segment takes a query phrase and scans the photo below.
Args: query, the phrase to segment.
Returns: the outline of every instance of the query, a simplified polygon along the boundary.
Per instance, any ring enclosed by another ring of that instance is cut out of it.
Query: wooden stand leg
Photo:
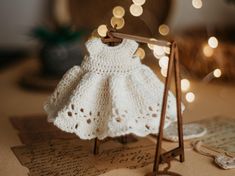
[[[159,167],[161,160],[160,162],[160,158],[162,147],[162,141],[164,125],[165,121],[166,109],[167,104],[168,92],[170,84],[171,77],[172,71],[171,71],[172,69],[174,57],[174,47],[172,44],[171,52],[172,50],[170,57],[168,67],[167,75],[166,80],[164,93],[163,98],[162,108],[160,124],[159,129],[159,133],[157,139],[157,144],[156,148],[155,159],[153,169],[153,173],[157,173],[159,171]]]
[[[99,153],[99,142],[98,138],[95,138],[94,145],[93,154],[96,155]]]
[[[137,139],[130,135],[124,135],[126,136],[122,136],[118,138],[118,141],[123,144],[131,143],[132,142],[136,142],[137,140]],[[107,138],[101,141],[97,138],[95,138],[94,141],[93,154],[96,155],[99,153],[99,148],[101,143],[103,143],[108,140],[109,140],[111,139]]]
[[[173,42],[171,46],[171,52],[168,67],[167,75],[165,85],[162,107],[161,116],[159,128],[159,133],[157,139],[156,149],[154,163],[152,172],[147,174],[146,176],[151,176],[170,175],[179,176],[179,174],[166,170],[162,171],[159,171],[159,165],[162,163],[170,163],[171,160],[178,156],[180,156],[180,161],[183,162],[184,160],[184,153],[183,132],[183,126],[181,110],[181,85],[180,74],[179,65],[178,50],[177,46],[175,42]],[[176,94],[177,114],[178,132],[179,142],[179,146],[176,148],[172,150],[162,154],[161,152],[162,148],[162,144],[164,125],[165,120],[167,103],[168,93],[170,86],[170,82],[173,70],[173,65],[174,67],[175,82]]]
[[[174,64],[175,78],[176,95],[177,107],[177,120],[178,130],[179,148],[180,148],[182,152],[180,154],[180,162],[184,162],[185,158],[184,157],[184,149],[183,132],[183,123],[181,107],[181,81],[180,76],[179,59],[179,53],[177,45],[175,47],[175,60]]]

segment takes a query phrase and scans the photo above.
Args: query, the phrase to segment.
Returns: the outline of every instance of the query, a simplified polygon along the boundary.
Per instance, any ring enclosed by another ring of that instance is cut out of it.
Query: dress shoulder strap
[[[93,39],[89,39],[85,44],[87,50],[89,54],[89,55],[93,55],[101,51],[102,50],[102,46],[100,44],[99,38],[91,38]]]

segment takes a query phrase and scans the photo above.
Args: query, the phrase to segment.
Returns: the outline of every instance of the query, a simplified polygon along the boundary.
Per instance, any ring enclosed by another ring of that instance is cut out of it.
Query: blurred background
[[[90,37],[96,35],[95,30],[102,24],[118,26],[118,32],[148,37],[153,39],[176,40],[179,47],[180,55],[182,98],[186,106],[183,116],[185,122],[194,121],[219,115],[224,116],[234,117],[235,91],[234,83],[235,77],[235,0],[132,0],[32,0],[1,0],[0,5],[0,124],[0,171],[1,175],[26,175],[27,171],[21,167],[9,147],[22,144],[8,119],[13,116],[23,117],[34,114],[43,114],[43,104],[65,72],[74,65],[80,65],[86,51],[84,44]],[[166,76],[166,72],[168,60],[169,48],[140,44],[138,55],[142,58],[142,62],[151,67],[163,81]]]
[[[226,84],[233,84],[235,77],[235,19],[235,0],[229,0],[182,0],[121,0],[88,0],[84,1],[80,0],[34,0],[36,1],[23,0],[19,2],[11,0],[2,0],[0,7],[0,21],[1,25],[0,36],[0,72],[4,70],[9,69],[19,63],[24,63],[26,68],[19,75],[19,85],[27,89],[29,88],[38,91],[52,91],[64,73],[74,65],[81,64],[83,57],[86,52],[84,45],[87,40],[102,23],[110,26],[117,24],[119,32],[143,36],[155,39],[176,40],[179,45],[182,75],[182,90],[185,94],[185,100],[190,103],[194,101],[195,97],[195,93],[190,88],[191,80],[195,80],[206,83],[213,82],[222,82]],[[165,78],[168,60],[163,53],[164,48],[153,49],[153,47],[145,45],[140,45],[142,52],[138,52],[141,56],[143,63],[149,65],[160,77]],[[120,9],[125,12],[119,18],[118,14]]]
[[[160,22],[167,22],[173,34],[180,32],[189,28],[200,27],[212,32],[219,28],[235,25],[235,19],[234,21],[235,12],[234,5],[227,0],[217,0],[216,2],[212,0],[204,0],[202,7],[203,8],[197,9],[192,6],[192,0],[167,0],[165,1],[157,0],[155,10],[151,12],[151,18],[155,18],[154,21],[161,19],[167,19]],[[52,1],[44,0],[36,0],[32,1],[28,0],[22,0],[19,2],[11,0],[2,0],[0,8],[0,20],[1,24],[0,41],[0,45],[1,49],[23,49],[23,48],[27,49],[33,47],[31,45],[36,43],[28,35],[32,28],[50,21],[53,17],[53,5]],[[84,22],[85,27],[90,27],[90,30],[96,28],[98,24],[105,22],[107,23],[112,15],[112,10],[115,5],[125,4],[126,10],[128,14],[128,7],[131,3],[131,0],[120,1],[114,0],[112,2],[99,0],[93,1],[89,0],[85,2],[80,0],[76,1],[67,0],[75,4],[78,6],[69,7],[74,9],[79,16],[75,14],[71,14],[72,17],[77,19],[82,18],[81,23],[82,27]],[[144,3],[144,13],[148,10],[146,6],[152,1]],[[164,6],[169,6],[169,10],[162,10]],[[79,20],[77,20],[73,23],[79,24]],[[133,17],[132,20],[136,21],[139,20]],[[96,16],[96,14],[104,14],[101,16]],[[85,20],[87,19],[92,19],[92,22]],[[87,8],[89,8],[90,13],[87,13]],[[159,8],[162,12],[159,15]],[[86,8],[83,12],[80,10]],[[128,23],[125,27],[130,26]]]
[[[182,63],[187,72],[192,76],[202,79],[214,70],[218,68],[223,73],[220,80],[226,80],[233,81],[235,76],[235,71],[233,71],[234,61],[234,49],[233,44],[235,39],[234,35],[235,15],[235,5],[233,0],[219,0],[215,1],[211,0],[148,0],[142,6],[143,12],[137,16],[130,13],[130,6],[134,3],[130,0],[121,1],[115,0],[110,1],[106,0],[88,0],[84,1],[78,0],[56,0],[52,1],[44,0],[37,0],[33,1],[25,0],[18,2],[11,0],[2,0],[0,8],[0,20],[1,24],[0,37],[0,67],[4,67],[9,63],[14,63],[24,58],[38,59],[44,72],[50,75],[57,75],[61,76],[68,68],[75,64],[80,64],[84,53],[84,43],[91,34],[91,32],[101,24],[106,24],[110,25],[110,20],[113,16],[112,11],[115,6],[120,6],[124,8],[126,12],[124,17],[125,23],[119,31],[122,32],[154,38],[176,39],[181,47]],[[216,46],[210,47],[207,43],[211,36],[211,43],[216,42]]]
[[[25,68],[19,75],[18,84],[24,88],[39,91],[52,91],[64,73],[74,65],[80,65],[86,52],[84,45],[88,38],[94,35],[94,32],[102,23],[110,26],[116,24],[120,32],[148,37],[153,39],[176,40],[179,46],[182,75],[182,79],[181,83],[186,101],[190,103],[194,102],[196,96],[190,81],[196,80],[198,82],[210,83],[208,82],[219,82],[228,85],[234,84],[235,76],[235,19],[235,0],[229,0],[182,0],[121,0],[88,0],[84,1],[80,0],[37,0],[33,1],[25,0],[18,2],[11,0],[2,0],[0,8],[0,20],[1,24],[0,37],[0,72],[14,67],[20,63],[24,63]],[[141,50],[136,54],[141,54],[142,62],[150,66],[162,78],[166,77],[167,64],[169,58],[164,54],[167,54],[167,48],[157,48],[141,44]],[[120,16],[120,7],[123,14]]]

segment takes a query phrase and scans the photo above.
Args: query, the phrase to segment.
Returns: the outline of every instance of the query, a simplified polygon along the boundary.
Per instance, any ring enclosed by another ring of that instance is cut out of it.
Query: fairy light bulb
[[[191,103],[195,101],[195,94],[191,92],[188,92],[185,97],[187,102]]]
[[[156,56],[160,56],[164,55],[165,51],[164,53],[164,50],[162,46],[155,45],[153,51],[154,49],[154,55]]]
[[[181,82],[181,89],[184,93],[185,92],[188,90],[189,90],[190,86],[190,81],[187,79],[182,79]]]
[[[153,54],[156,59],[160,59],[162,57],[158,55],[157,55],[154,51]]]
[[[222,73],[220,69],[215,69],[213,72],[214,77],[218,78],[221,77]]]
[[[168,56],[164,56],[160,58],[159,62],[159,66],[163,69],[167,69],[168,67],[169,57]]]
[[[170,54],[170,49],[171,51],[170,47],[168,47],[164,46],[163,49],[166,54]]]
[[[145,5],[146,0],[132,0],[133,3],[137,5],[142,6],[144,3]]]
[[[212,48],[207,44],[206,43],[203,47],[203,54],[207,57],[211,57],[214,53],[214,49]]]
[[[125,9],[121,6],[117,6],[113,8],[113,13],[114,17],[119,18],[123,18],[125,14]]]
[[[104,25],[100,25],[97,30],[98,34],[102,37],[105,37],[107,34],[108,30],[107,26],[103,24]]]
[[[140,59],[144,59],[145,57],[145,53],[144,49],[139,47],[135,53],[135,55],[139,57]]]
[[[107,26],[103,24],[104,25],[100,25],[97,30],[98,34],[102,37],[105,37],[107,34],[108,30]]]
[[[130,7],[130,12],[133,16],[137,17],[142,15],[143,11],[143,10],[142,6],[136,5],[137,4],[132,4]]]
[[[152,50],[154,49],[154,44],[149,44],[148,42],[147,46]],[[154,38],[150,38],[151,41],[156,41],[158,40]]]
[[[203,4],[202,0],[192,0],[192,6],[197,9],[198,9],[202,8]]]
[[[159,26],[159,30],[158,28],[160,34],[164,36],[168,35],[170,31],[169,27],[165,24],[163,24]]]
[[[208,41],[208,45],[212,48],[217,48],[218,46],[218,39],[215,37],[213,36],[209,38]]]
[[[111,19],[111,25],[114,29],[116,26],[116,29],[120,29],[124,27],[125,23],[125,20],[123,18],[119,18],[113,17]]]
[[[161,72],[160,70],[162,76],[165,77],[167,77],[167,69],[161,68]]]

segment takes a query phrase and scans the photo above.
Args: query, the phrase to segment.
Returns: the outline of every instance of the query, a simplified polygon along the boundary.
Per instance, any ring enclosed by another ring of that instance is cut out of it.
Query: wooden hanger
[[[108,29],[107,36],[102,38],[102,42],[109,45],[110,46],[114,46],[121,43],[123,39],[127,39],[134,40],[141,43],[151,44],[161,46],[171,46],[173,42],[166,41],[162,40],[152,40],[149,38],[133,35],[121,33],[117,32],[116,28],[108,27]]]
[[[172,42],[161,40],[151,40],[150,38],[139,36],[127,34],[121,33],[114,31],[110,31],[111,35],[116,38],[125,39],[135,40],[136,41],[142,43],[151,44],[161,46],[168,46],[170,47],[172,45],[173,41]]]
[[[117,37],[113,36],[113,32],[116,32],[116,25],[114,28],[110,27],[108,27],[108,29],[107,36],[102,38],[102,40],[101,38],[102,42],[110,46],[115,46],[121,43],[122,42],[122,38]]]

